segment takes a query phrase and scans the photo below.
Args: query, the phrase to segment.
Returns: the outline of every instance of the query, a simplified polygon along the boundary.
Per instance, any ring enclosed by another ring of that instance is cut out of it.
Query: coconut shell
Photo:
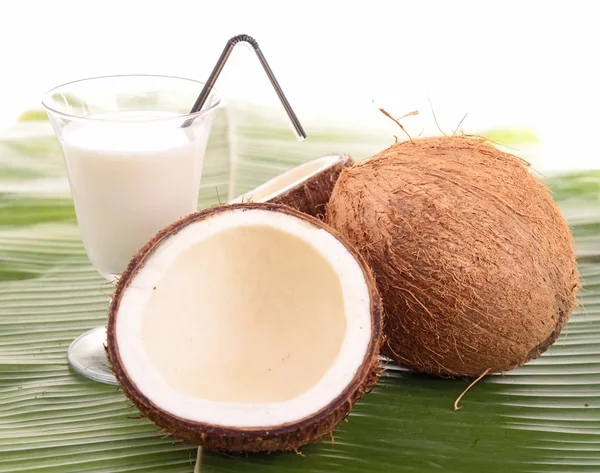
[[[272,203],[281,204],[300,211],[306,214],[324,220],[325,207],[330,197],[335,184],[342,170],[346,167],[351,166],[353,162],[349,155],[341,153],[334,153],[303,164],[277,177],[237,198],[232,202],[250,202],[263,200],[255,200],[255,193],[260,194],[260,190],[266,186],[277,184],[283,178],[286,183],[285,174],[301,169],[308,164],[314,163],[326,158],[336,158],[335,162],[311,176],[298,178],[298,180],[290,186],[285,186],[266,201]]]
[[[316,442],[331,432],[350,412],[353,405],[376,383],[381,371],[378,362],[378,355],[382,340],[382,309],[381,300],[376,290],[374,279],[365,260],[338,232],[329,228],[319,220],[282,205],[267,203],[245,203],[218,206],[190,215],[162,230],[136,254],[118,282],[109,310],[107,332],[107,353],[117,379],[125,394],[137,407],[144,416],[174,435],[193,443],[210,449],[233,452],[269,452],[281,450],[295,450],[305,444]],[[235,428],[196,422],[176,416],[156,406],[132,381],[121,359],[116,334],[116,326],[121,298],[144,263],[161,242],[191,223],[205,219],[217,213],[229,211],[236,208],[249,209],[260,209],[288,214],[303,219],[306,223],[326,230],[334,235],[354,257],[361,267],[370,292],[372,335],[363,363],[349,384],[329,405],[307,417],[293,423],[253,428]]]
[[[299,183],[290,189],[268,201],[272,203],[285,205],[299,211],[317,218],[324,219],[326,206],[330,198],[337,179],[344,168],[351,166],[353,162],[349,155],[341,153],[339,161],[315,175],[304,181]]]
[[[422,372],[444,376],[477,376],[486,370],[501,372],[519,366],[543,353],[557,338],[574,308],[579,279],[570,231],[547,188],[530,173],[527,163],[517,157],[501,152],[483,140],[464,137],[422,139],[396,144],[369,159],[343,171],[336,185],[327,208],[327,222],[347,237],[366,258],[374,271],[386,313],[386,342],[382,351],[400,364]]]

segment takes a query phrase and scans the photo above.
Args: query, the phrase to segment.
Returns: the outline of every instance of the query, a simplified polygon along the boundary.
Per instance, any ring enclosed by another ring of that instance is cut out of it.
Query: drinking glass
[[[196,211],[204,156],[213,119],[220,102],[218,94],[213,89],[202,111],[192,114],[188,113],[205,84],[194,80],[163,76],[130,75],[91,78],[65,84],[50,90],[44,97],[42,102],[56,133],[64,157],[78,224],[86,252],[94,268],[109,281],[116,281],[133,255],[162,228],[182,217]],[[68,360],[73,369],[88,378],[108,384],[116,383],[104,351],[105,327],[98,327],[79,336],[68,348]]]

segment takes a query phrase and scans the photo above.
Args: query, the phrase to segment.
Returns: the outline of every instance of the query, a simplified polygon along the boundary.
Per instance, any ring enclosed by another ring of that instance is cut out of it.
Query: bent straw
[[[252,46],[260,62],[276,92],[294,127],[298,139],[303,140],[307,136],[304,130],[292,108],[285,96],[280,86],[266,60],[255,39],[248,35],[242,34],[233,37],[229,39],[221,55],[192,108],[191,107],[190,114],[200,111],[204,105],[217,79],[221,72],[235,45],[241,42],[247,42]],[[194,118],[188,120],[181,126],[188,127],[193,122]]]

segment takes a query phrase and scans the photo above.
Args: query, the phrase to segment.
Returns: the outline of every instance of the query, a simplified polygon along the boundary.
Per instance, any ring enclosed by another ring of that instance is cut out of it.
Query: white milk
[[[122,272],[135,252],[163,227],[196,210],[204,154],[210,128],[209,119],[197,119],[190,128],[181,129],[182,120],[133,121],[161,119],[178,116],[169,112],[124,112],[94,117],[112,121],[91,120],[71,123],[64,127],[61,139],[69,176],[70,184],[79,226],[88,256],[98,271],[110,279]]]

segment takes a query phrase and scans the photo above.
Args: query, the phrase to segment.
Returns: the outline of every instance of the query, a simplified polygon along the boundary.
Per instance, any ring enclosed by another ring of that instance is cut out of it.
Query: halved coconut
[[[350,166],[354,163],[348,154],[338,154],[328,155],[312,160],[294,168],[270,180],[258,187],[234,199],[231,203],[254,202],[269,202],[279,204],[283,204],[307,214],[317,217],[322,217],[325,213],[325,207],[328,202],[336,182],[342,170],[346,167]]]
[[[279,204],[250,203],[216,207],[189,216],[164,229],[136,255],[120,279],[109,311],[108,352],[117,378],[126,393],[144,415],[177,436],[209,448],[230,451],[268,451],[293,449],[321,438],[347,416],[352,406],[378,378],[377,356],[381,338],[381,305],[370,270],[363,259],[340,235],[316,219]]]

